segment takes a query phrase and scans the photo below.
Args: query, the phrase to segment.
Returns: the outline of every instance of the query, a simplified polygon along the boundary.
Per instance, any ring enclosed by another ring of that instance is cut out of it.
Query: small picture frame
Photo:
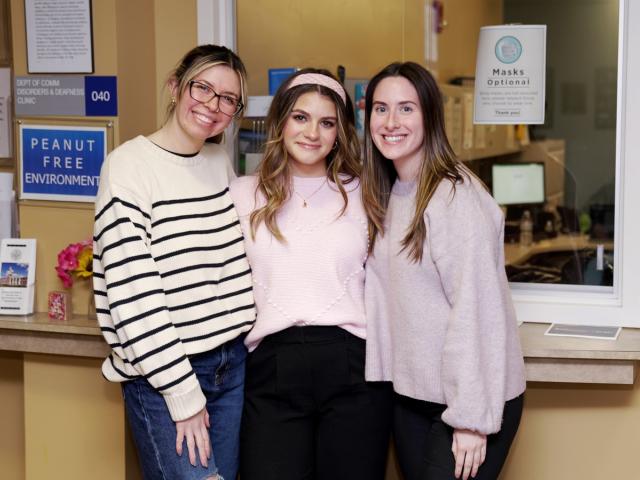
[[[50,319],[65,321],[71,320],[72,315],[71,296],[69,292],[63,291],[51,291],[48,295],[48,315]]]

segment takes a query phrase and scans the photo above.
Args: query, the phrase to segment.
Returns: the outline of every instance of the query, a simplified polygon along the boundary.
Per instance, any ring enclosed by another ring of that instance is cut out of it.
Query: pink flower
[[[70,244],[58,253],[58,264],[55,268],[58,276],[66,288],[70,288],[73,283],[73,275],[86,277],[91,275],[87,275],[87,265],[79,266],[79,259],[82,254],[84,264],[87,260],[87,255],[82,253],[88,249],[92,251],[93,242],[91,238],[79,242]]]
[[[72,285],[72,279],[68,272],[59,266],[56,266],[55,268],[57,272],[58,276],[62,281],[65,288],[70,288]]]
[[[72,248],[71,244],[70,246],[62,250],[58,255],[58,266],[63,269],[69,271],[75,269],[77,266],[77,250]]]

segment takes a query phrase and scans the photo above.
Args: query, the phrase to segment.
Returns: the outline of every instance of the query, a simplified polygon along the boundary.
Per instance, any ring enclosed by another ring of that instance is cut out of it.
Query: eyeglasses
[[[209,85],[192,79],[189,83],[189,91],[191,98],[201,103],[207,103],[217,97],[218,99],[218,110],[228,116],[235,116],[242,110],[244,106],[241,101],[232,96],[216,93]]]

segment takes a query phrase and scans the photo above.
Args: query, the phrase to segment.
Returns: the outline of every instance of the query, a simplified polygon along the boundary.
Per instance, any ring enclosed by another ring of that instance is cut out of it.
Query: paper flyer
[[[546,25],[504,25],[481,28],[478,44],[475,85],[474,124],[544,124],[546,49]]]
[[[34,309],[35,278],[36,262],[36,239],[21,239],[9,238],[1,240],[0,247],[0,314],[11,315],[27,315],[33,313]]]
[[[12,143],[13,136],[12,132],[11,105],[11,72],[9,68],[0,68],[0,158],[9,158],[13,156]]]

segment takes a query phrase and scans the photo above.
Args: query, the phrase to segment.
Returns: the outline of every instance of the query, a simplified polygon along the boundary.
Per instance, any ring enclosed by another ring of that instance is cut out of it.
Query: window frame
[[[614,256],[614,288],[603,288],[578,286],[554,289],[548,289],[520,284],[512,286],[512,293],[519,321],[528,322],[553,322],[571,324],[604,325],[640,328],[640,250],[631,247],[640,244],[640,222],[634,222],[634,205],[640,205],[640,189],[634,186],[633,179],[640,174],[640,136],[632,134],[632,125],[640,125],[640,30],[632,31],[629,25],[640,24],[640,5],[626,0],[619,0],[619,7],[616,153]]]
[[[640,248],[633,249],[634,244],[640,246],[640,221],[634,222],[634,205],[640,207],[640,189],[632,183],[635,178],[640,178],[640,135],[633,135],[633,125],[640,126],[640,29],[631,30],[630,25],[640,25],[640,3],[627,0],[619,0],[616,153],[614,256],[614,287],[562,286],[554,289],[544,285],[512,284],[512,294],[519,321],[528,322],[605,325],[640,328]],[[235,47],[236,9],[236,0],[198,0],[198,42],[230,43],[230,48]]]

